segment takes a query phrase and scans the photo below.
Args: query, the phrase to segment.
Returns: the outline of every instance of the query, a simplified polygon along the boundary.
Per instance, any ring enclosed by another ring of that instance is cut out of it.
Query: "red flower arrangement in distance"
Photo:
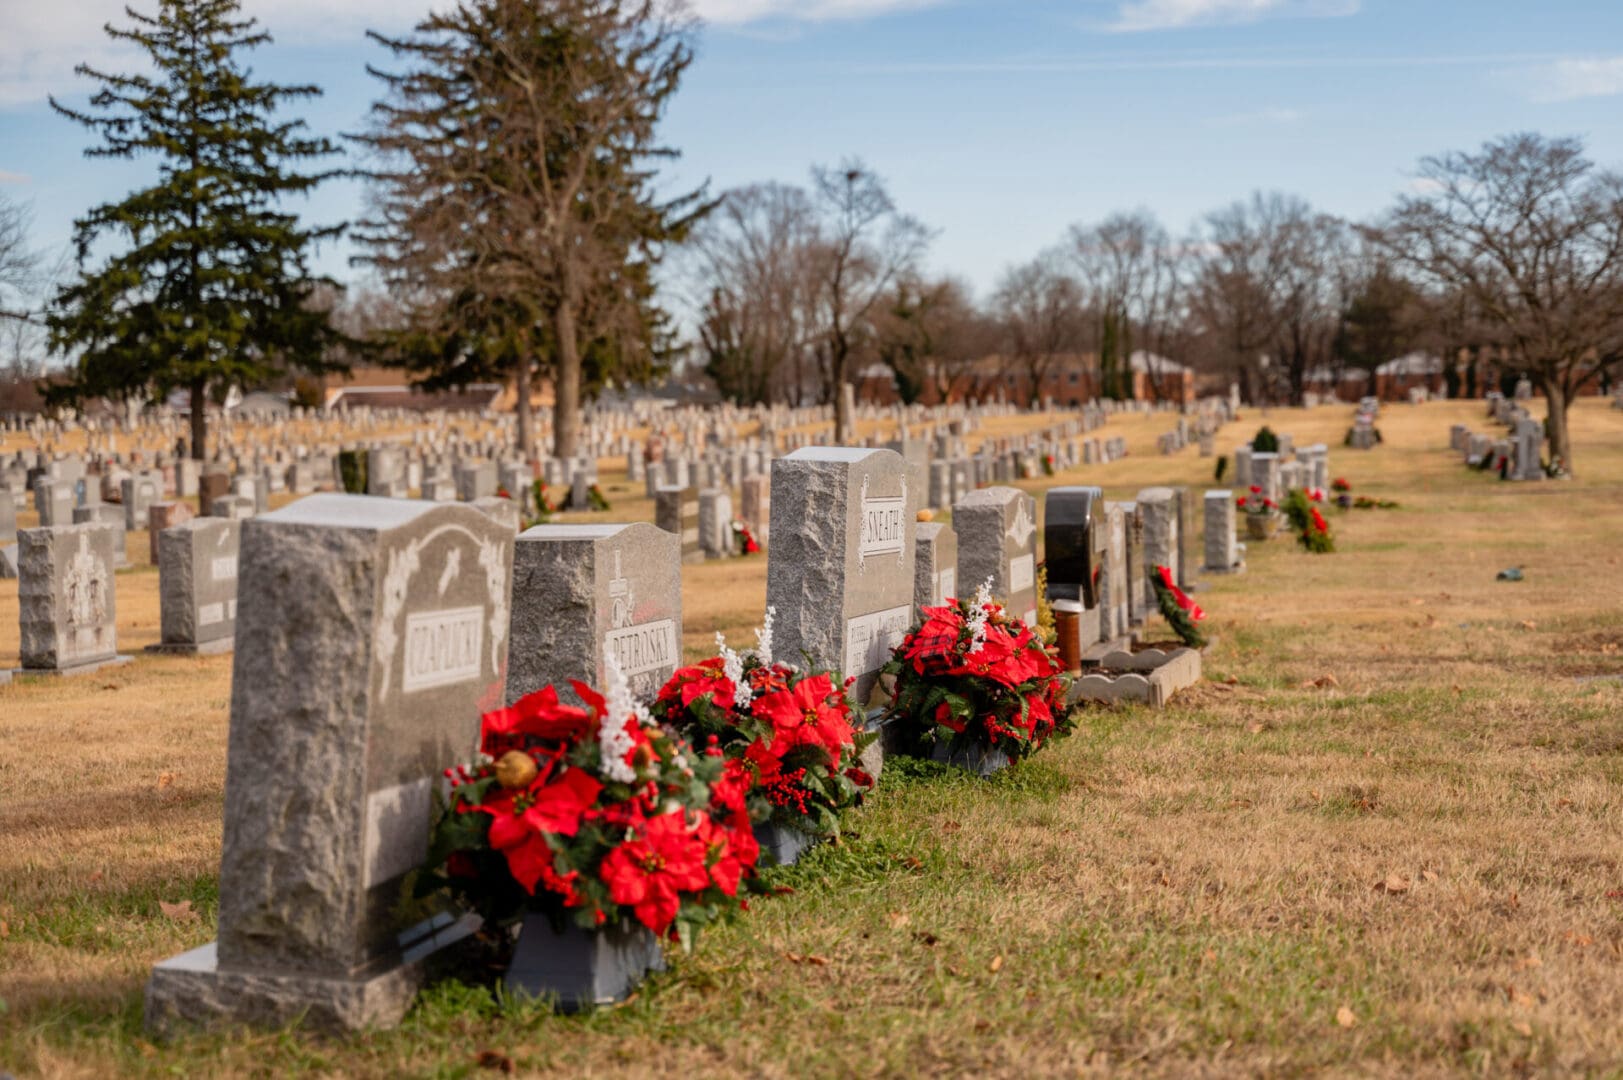
[[[740,770],[716,753],[698,753],[658,726],[631,698],[617,666],[610,662],[606,696],[581,683],[570,684],[582,705],[565,704],[551,685],[482,717],[479,760],[445,770],[453,788],[436,825],[426,870],[418,877],[419,896],[443,888],[496,925],[508,924],[535,910],[591,928],[628,918],[689,945],[697,929],[742,907],[753,889],[759,848],[752,832]]]

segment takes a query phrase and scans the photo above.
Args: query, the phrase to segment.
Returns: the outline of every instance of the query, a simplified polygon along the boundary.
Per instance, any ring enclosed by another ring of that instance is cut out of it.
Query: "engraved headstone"
[[[731,557],[734,553],[734,541],[732,527],[732,505],[730,493],[724,488],[712,488],[699,492],[699,521],[700,545],[706,558],[711,559]]]
[[[217,941],[157,965],[145,993],[147,1025],[161,1031],[181,1023],[252,1023],[281,1027],[300,1015],[315,1026],[347,1030],[397,1023],[414,998],[430,956],[471,929],[454,915],[407,902],[404,878],[426,858],[435,784],[446,763],[467,759],[476,745],[480,713],[501,706],[506,681],[513,535],[470,507],[344,495],[315,495],[241,525],[237,643],[233,672]]]
[[[24,529],[18,535],[19,618],[21,667],[17,671],[26,674],[77,674],[89,672],[109,664],[127,662],[129,657],[116,654],[116,629],[114,528],[103,524],[86,524]]]
[[[194,515],[188,503],[181,502],[158,502],[149,507],[149,541],[150,561],[153,566],[160,566],[160,554],[162,531],[192,519]]]
[[[1176,492],[1166,487],[1153,487],[1139,491],[1136,502],[1142,519],[1143,550],[1142,555],[1144,573],[1153,575],[1155,567],[1167,567],[1176,578],[1180,540]],[[1148,610],[1155,610],[1153,587],[1146,581]]]
[[[1112,641],[1122,638],[1130,632],[1127,585],[1127,516],[1122,503],[1108,501],[1105,505],[1105,517],[1107,532],[1106,558],[1103,572],[1098,576],[1101,619],[1101,641]]]
[[[196,654],[217,654],[232,650],[236,623],[238,563],[241,524],[234,520],[210,517],[190,519],[165,529],[160,547],[159,573],[161,641],[149,651]]]
[[[1036,566],[1036,502],[1029,494],[1011,487],[991,487],[967,494],[953,509],[953,522],[959,540],[959,577],[965,590],[973,589],[989,579],[992,595],[1004,605],[1011,616],[1035,627],[1037,619]]]
[[[775,611],[774,655],[798,661],[804,652],[813,663],[858,680],[853,688],[857,702],[866,704],[882,666],[913,624],[915,529],[920,492],[908,482],[906,463],[895,451],[839,447],[807,447],[772,462],[772,546],[768,560],[767,602]]]
[[[613,654],[636,696],[650,699],[682,663],[681,564],[679,538],[645,522],[628,524],[538,525],[520,535],[515,550],[512,627],[513,651],[506,693],[510,702],[550,684],[566,699],[574,698],[568,680],[578,680],[600,689],[605,683],[605,658]]]

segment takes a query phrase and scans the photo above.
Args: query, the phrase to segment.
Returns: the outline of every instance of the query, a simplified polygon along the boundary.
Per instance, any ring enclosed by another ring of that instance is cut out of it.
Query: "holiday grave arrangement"
[[[737,653],[717,635],[718,654],[677,671],[659,692],[650,712],[656,719],[708,753],[719,753],[744,781],[750,818],[757,826],[757,836],[780,862],[789,862],[811,843],[839,836],[841,811],[856,804],[875,782],[858,764],[858,754],[876,737],[860,731],[843,683],[831,672],[799,670],[773,659],[771,650],[773,609],[769,609],[755,648]]]
[[[889,711],[912,750],[987,773],[1039,751],[1051,738],[1069,733],[1070,719],[1065,701],[1070,678],[1033,628],[1012,617],[991,598],[989,583],[984,583],[970,600],[953,599],[941,607],[922,607],[923,623],[908,634],[881,672],[894,679],[895,691]]]

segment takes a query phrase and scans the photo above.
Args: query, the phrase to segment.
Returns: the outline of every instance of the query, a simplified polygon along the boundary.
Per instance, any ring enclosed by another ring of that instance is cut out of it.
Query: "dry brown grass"
[[[466,1075],[480,1049],[496,1048],[529,1072],[762,1074],[1073,1073],[1125,1069],[1152,1074],[1617,1074],[1623,1062],[1623,671],[1623,415],[1586,401],[1576,416],[1578,481],[1514,486],[1466,472],[1444,448],[1451,421],[1481,422],[1474,404],[1392,408],[1380,423],[1388,444],[1368,454],[1334,451],[1334,472],[1404,508],[1335,516],[1341,552],[1312,558],[1279,541],[1253,547],[1248,574],[1209,582],[1201,597],[1221,636],[1203,686],[1167,711],[1092,711],[1074,738],[988,784],[900,766],[854,822],[857,837],[784,875],[797,890],[710,936],[624,1009],[567,1020],[517,1006],[502,1014],[482,992],[436,987],[401,1032],[339,1042],[287,1034],[192,1038],[154,1048],[139,1038],[139,990],[152,962],[212,937],[230,659],[145,658],[100,676],[0,688],[0,1069],[26,1075],[193,1074]],[[744,641],[764,601],[764,560],[687,568],[686,647],[696,655],[718,630]],[[1129,435],[1134,457],[1056,481],[1103,482],[1114,496],[1161,481],[1209,486],[1210,461],[1153,456],[1153,438],[1170,420],[1133,418],[1111,426]],[[135,648],[156,636],[156,574],[141,567],[119,577],[120,638]],[[1338,446],[1347,410],[1271,415],[1274,427]],[[15,582],[0,583],[0,654],[15,654]],[[164,918],[157,902],[187,899],[204,915],[193,923]],[[1254,413],[1219,439],[1226,449],[1261,420]],[[648,514],[646,501],[619,500],[613,517]],[[1510,564],[1525,567],[1524,584],[1493,581]]]

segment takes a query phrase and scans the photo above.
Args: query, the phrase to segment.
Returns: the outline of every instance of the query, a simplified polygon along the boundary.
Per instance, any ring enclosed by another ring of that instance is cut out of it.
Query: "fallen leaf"
[[[888,913],[887,918],[892,928],[899,929],[907,926],[910,922],[910,916],[903,912],[893,912]]]
[[[1532,1026],[1527,1021],[1518,1021],[1511,1025],[1513,1030],[1524,1037],[1532,1037],[1533,1031]]]
[[[1528,956],[1518,961],[1514,969],[1520,971],[1541,967],[1542,963],[1541,959],[1535,954],[1529,954]]]
[[[96,870],[89,875],[87,879],[88,883],[93,884],[101,882],[104,878],[104,873],[100,870]]]
[[[899,859],[900,862],[909,869],[918,870],[923,868],[923,864],[921,860],[915,856],[907,856]]]
[[[1234,675],[1229,675],[1224,681],[1225,684],[1231,686],[1238,685],[1239,681],[1238,677]]]
[[[942,829],[943,833],[955,833],[961,829],[961,823],[955,820],[949,820],[943,824]]]
[[[1426,602],[1425,601],[1424,598],[1417,597],[1410,600],[1411,605],[1420,605]]]
[[[1437,873],[1431,870],[1423,870],[1421,874],[1422,880],[1428,883],[1432,883],[1437,881],[1439,877]]]
[[[1535,621],[1529,620],[1523,620],[1520,625],[1525,630],[1535,630],[1537,625]]]
[[[198,920],[198,914],[194,911],[190,900],[185,900],[172,904],[161,900],[157,903],[163,916],[173,921],[180,922],[192,922]]]
[[[1556,803],[1556,808],[1564,808],[1571,807],[1573,804],[1572,800],[1565,798],[1559,798]]]
[[[1004,960],[1003,955],[996,955],[990,962],[988,966],[989,972],[994,974],[1001,970]]]
[[[1260,722],[1253,722],[1247,726],[1248,732],[1252,734],[1260,734],[1264,729],[1264,724]]]
[[[1534,1002],[1533,997],[1521,991],[1512,984],[1506,984],[1505,989],[1507,999],[1512,1005],[1531,1006]]]
[[[480,1052],[476,1060],[476,1064],[478,1068],[510,1074],[514,1071],[514,1064],[511,1058],[494,1050],[487,1050]]]
[[[161,791],[169,788],[173,786],[176,778],[174,772],[163,772],[158,779],[157,785],[157,789]]]
[[[1453,692],[1457,695],[1461,695],[1463,692],[1462,687],[1458,684],[1454,684],[1452,687]]]
[[[1215,950],[1209,949],[1203,954],[1203,960],[1207,962],[1214,962],[1219,958]]]
[[[1342,1004],[1336,1011],[1335,1018],[1338,1025],[1349,1029],[1355,1026],[1357,1022],[1357,1018],[1350,1008]]]
[[[1376,883],[1375,890],[1390,894],[1404,894],[1411,888],[1411,880],[1397,873],[1391,873],[1382,881]]]
[[[4,920],[0,920],[0,940],[9,937],[9,923]]]

